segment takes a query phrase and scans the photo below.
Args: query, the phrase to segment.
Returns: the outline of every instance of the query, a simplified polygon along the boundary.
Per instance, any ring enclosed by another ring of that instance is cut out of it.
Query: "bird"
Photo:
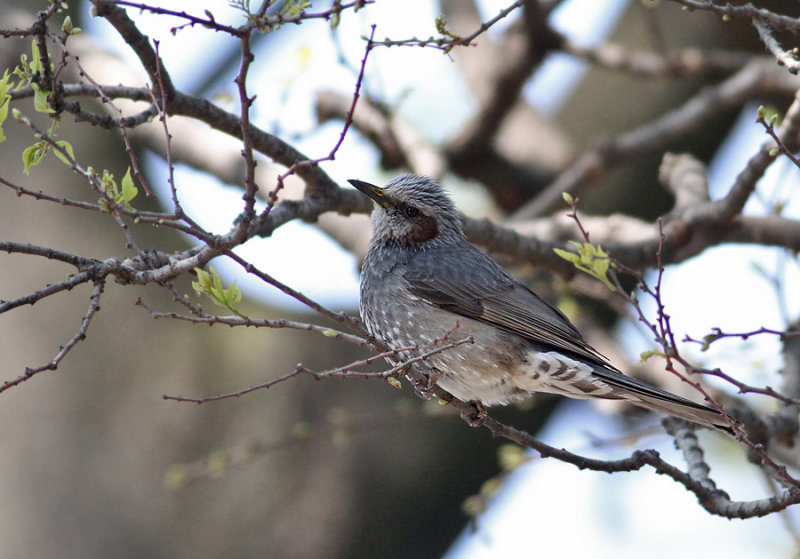
[[[371,214],[372,237],[361,270],[359,315],[370,334],[399,354],[393,364],[427,352],[421,363],[437,386],[464,402],[471,402],[485,414],[485,406],[502,405],[530,397],[537,393],[550,393],[572,398],[623,400],[637,406],[731,433],[730,421],[716,409],[689,400],[624,374],[588,343],[570,320],[466,239],[460,214],[452,200],[439,183],[428,177],[408,174],[395,177],[382,187],[357,179],[347,181],[374,202]],[[472,343],[452,344],[461,338]],[[445,346],[441,351],[430,349]]]

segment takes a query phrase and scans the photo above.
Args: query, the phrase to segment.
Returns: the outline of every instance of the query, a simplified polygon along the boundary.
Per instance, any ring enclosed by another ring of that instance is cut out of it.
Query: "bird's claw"
[[[421,373],[421,378],[414,382],[414,387],[417,394],[424,399],[430,399],[431,395],[430,393],[436,384],[441,373],[435,369],[431,369]]]
[[[466,403],[472,408],[470,411],[465,410],[461,411],[460,416],[468,425],[474,428],[480,427],[484,422],[488,414],[488,413],[484,405],[480,401],[472,400]]]

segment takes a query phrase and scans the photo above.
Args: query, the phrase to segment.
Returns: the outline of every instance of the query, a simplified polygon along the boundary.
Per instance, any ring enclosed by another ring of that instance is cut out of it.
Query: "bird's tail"
[[[717,409],[695,403],[689,400],[671,394],[667,399],[663,395],[653,396],[637,394],[636,399],[624,397],[633,404],[654,411],[719,430],[734,435],[729,420],[721,413]]]
[[[623,399],[635,405],[661,413],[733,434],[730,419],[718,410],[714,408],[694,402],[624,374],[614,369],[603,367],[595,367],[595,372],[612,390],[601,397],[616,399]]]

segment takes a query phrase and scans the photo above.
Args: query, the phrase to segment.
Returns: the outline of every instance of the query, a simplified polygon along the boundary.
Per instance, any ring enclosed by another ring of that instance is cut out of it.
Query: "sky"
[[[477,533],[467,529],[448,555],[449,559],[481,559],[543,555],[610,557],[726,556],[730,558],[787,555],[793,545],[777,516],[744,522],[713,518],[701,510],[692,496],[651,471],[612,475],[582,472],[567,464],[534,458],[511,475],[478,523]],[[327,154],[338,138],[340,123],[317,128],[312,109],[314,91],[325,86],[347,94],[354,90],[355,74],[336,61],[338,47],[353,66],[359,64],[370,24],[377,24],[376,37],[434,36],[435,3],[423,0],[382,0],[357,14],[347,14],[340,23],[340,42],[336,46],[324,22],[283,35],[258,57],[249,81],[258,93],[253,120],[268,129],[274,126],[298,135],[297,146],[312,157]],[[785,327],[775,304],[775,290],[756,267],[781,275],[788,316],[800,314],[800,294],[789,286],[800,285],[798,265],[778,251],[729,246],[716,248],[668,270],[662,288],[675,330],[700,338],[716,325],[732,331]],[[419,49],[377,49],[369,58],[368,86],[391,100],[403,98],[400,111],[434,142],[448,136],[471,114],[472,101],[447,89],[458,74],[449,58]],[[324,304],[354,310],[358,299],[358,275],[354,258],[312,226],[291,222],[268,239],[253,239],[236,251],[269,273]],[[179,166],[175,171],[178,190],[187,212],[212,231],[225,232],[241,209],[241,190]],[[160,51],[178,86],[191,85],[193,62],[214,55],[224,37],[191,28],[171,37],[166,19],[131,13],[149,35],[161,39]],[[621,426],[593,407],[580,403],[563,407],[541,438],[554,445],[597,456],[623,456],[632,452],[630,447],[592,448],[584,431],[575,425],[591,426],[595,433],[613,437]],[[760,336],[741,350],[741,344],[719,343],[705,353],[685,348],[697,360],[721,366],[749,381],[767,385],[780,367],[778,340]],[[708,170],[713,198],[723,196],[736,171],[765,139],[752,106],[743,110],[738,125]],[[625,0],[570,0],[553,16],[556,26],[584,44],[593,44],[610,31]],[[553,114],[581,76],[584,65],[564,57],[553,57],[524,88],[525,97],[545,114]],[[707,432],[713,463],[723,465],[714,475],[739,498],[760,494],[759,475],[730,456],[742,453]],[[351,133],[336,160],[323,167],[341,185],[350,177],[381,182],[376,154],[369,146]],[[778,162],[759,186],[760,197],[748,203],[746,214],[764,215],[764,200],[787,199],[792,189],[797,193],[798,170]],[[246,297],[267,298],[270,303],[291,307],[296,304],[242,274],[237,266],[219,260],[214,264],[228,282],[235,280]],[[633,361],[653,344],[634,323],[621,325],[618,335],[626,340]],[[682,464],[665,435],[642,441]],[[223,19],[224,1],[196,1],[191,9],[199,15],[206,6]],[[493,15],[510,1],[483,1],[484,14]],[[163,176],[167,174],[158,157],[150,157],[148,164]],[[785,214],[800,217],[800,201],[794,200]],[[221,93],[234,92],[230,79],[217,85]],[[298,251],[312,250],[320,258],[295,258]],[[118,42],[120,56],[130,56],[125,46]],[[645,300],[645,309],[654,312],[653,304]],[[319,282],[320,270],[325,269],[325,282]],[[90,31],[105,33],[99,26]]]

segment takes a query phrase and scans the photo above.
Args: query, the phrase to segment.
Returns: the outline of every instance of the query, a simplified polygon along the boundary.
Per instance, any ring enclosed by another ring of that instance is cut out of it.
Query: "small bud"
[[[505,471],[509,472],[516,469],[525,463],[526,459],[524,450],[520,447],[514,444],[503,444],[498,450],[498,458],[501,468]]]
[[[306,422],[299,422],[294,424],[292,428],[292,434],[296,439],[301,440],[308,440],[312,438],[314,433],[312,428],[310,424]]]
[[[501,484],[501,480],[496,477],[487,480],[483,483],[480,489],[480,495],[487,497],[490,497],[497,493],[500,488]]]
[[[209,455],[206,465],[206,473],[212,478],[220,478],[226,473],[229,463],[228,457],[220,450]]]
[[[164,483],[165,487],[171,490],[177,490],[182,488],[188,484],[190,480],[187,468],[182,465],[171,465],[168,469],[164,477]]]

